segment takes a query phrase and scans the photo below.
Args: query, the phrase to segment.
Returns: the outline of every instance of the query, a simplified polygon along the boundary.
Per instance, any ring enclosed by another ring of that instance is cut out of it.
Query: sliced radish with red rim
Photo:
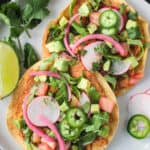
[[[98,62],[101,58],[102,56],[97,53],[96,53],[94,49],[96,48],[94,47],[96,47],[102,42],[98,41],[100,42],[95,42],[88,45],[84,47],[84,50],[86,50],[86,54],[83,56],[81,56],[81,60],[85,68],[90,71],[91,69],[92,71],[92,66],[94,62]]]
[[[130,98],[130,100],[128,104],[128,109],[129,113],[131,116],[137,114],[142,114],[146,116],[150,119],[150,94],[148,93],[138,93],[134,95]]]
[[[84,92],[82,92],[80,96],[80,101],[79,99],[81,106],[85,104],[86,103],[90,103],[90,99],[86,93]]]
[[[113,61],[110,69],[110,73],[114,75],[121,75],[127,72],[130,68],[130,63],[129,63],[125,61]]]
[[[46,96],[40,96],[42,97],[38,97],[32,100],[32,102],[28,105],[27,112],[29,118],[32,123],[37,126],[44,126],[44,123],[43,122],[39,120],[38,116],[41,115],[45,116],[50,122],[55,123],[58,119],[60,115],[60,109],[58,104],[52,97]]]

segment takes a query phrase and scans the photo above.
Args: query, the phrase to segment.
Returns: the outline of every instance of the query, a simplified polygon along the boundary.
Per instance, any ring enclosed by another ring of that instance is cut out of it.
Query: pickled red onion
[[[102,40],[109,42],[115,47],[117,52],[122,56],[127,56],[127,51],[116,41],[111,37],[107,36],[108,35],[98,34],[91,34],[93,35],[88,35],[78,40],[73,46],[72,51],[75,52],[75,49],[81,44],[86,41],[95,39],[103,41]]]
[[[75,57],[75,55],[72,51],[72,49],[69,44],[68,40],[69,36],[68,38],[70,30],[70,28],[72,23],[79,15],[80,14],[75,14],[69,21],[65,31],[64,42],[64,44],[68,52],[71,56]]]

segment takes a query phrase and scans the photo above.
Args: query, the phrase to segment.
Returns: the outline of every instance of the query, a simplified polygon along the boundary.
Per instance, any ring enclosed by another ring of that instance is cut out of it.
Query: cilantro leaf
[[[88,92],[89,98],[90,96],[91,102],[92,104],[96,103],[97,104],[100,97],[100,93],[97,91],[95,87],[91,87]]]
[[[38,61],[38,57],[36,53],[34,48],[33,48],[31,44],[27,43],[24,45],[24,58],[25,56],[24,61],[24,67],[27,68],[28,68],[36,62]]]
[[[116,88],[117,80],[115,77],[109,75],[105,75],[104,77],[105,79],[112,87],[114,90]]]
[[[0,6],[0,19],[3,20],[6,25],[8,25],[8,26],[10,30],[10,37],[18,38],[24,31],[27,32],[27,29],[31,29],[39,24],[42,20],[43,19],[47,16],[48,16],[49,12],[49,11],[46,7],[48,4],[49,0],[27,0],[23,8],[18,4],[14,2],[9,2],[5,3]]]

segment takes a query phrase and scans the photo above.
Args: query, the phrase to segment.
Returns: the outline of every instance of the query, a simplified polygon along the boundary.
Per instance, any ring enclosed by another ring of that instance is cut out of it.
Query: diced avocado
[[[34,79],[35,82],[39,82],[39,76],[35,76]]]
[[[100,111],[99,104],[92,104],[91,107],[91,113],[93,114],[101,112]]]
[[[97,29],[97,26],[94,24],[89,24],[87,27],[88,30],[90,34],[94,33]]]
[[[132,20],[128,20],[127,24],[126,25],[126,29],[128,30],[129,29],[138,27],[138,23],[137,22]]]
[[[82,78],[78,84],[77,86],[78,88],[87,92],[89,90],[91,83],[90,85],[90,81],[84,78]]]
[[[122,41],[126,41],[126,40],[128,37],[128,33],[125,29],[123,32],[122,31],[119,37],[120,40]]]
[[[54,60],[58,58],[58,54],[56,53],[52,53],[49,57],[45,59],[40,63],[39,70],[47,70],[49,66],[53,63]]]
[[[43,75],[39,75],[41,76],[35,76],[34,79],[35,82],[40,82],[38,81],[42,82],[46,82],[47,78],[47,76]]]
[[[91,8],[89,4],[88,3],[84,3],[80,6],[79,10],[79,14],[84,17],[87,17],[90,13],[91,12]]]
[[[67,18],[63,16],[60,20],[59,23],[59,24],[62,28],[66,26],[68,22]]]
[[[65,101],[61,104],[60,109],[63,113],[64,112],[68,110],[69,108],[69,107],[66,101]]]
[[[64,59],[57,59],[55,62],[53,67],[57,69],[59,71],[63,71],[64,72],[68,71],[69,65],[68,61],[67,61]]]
[[[46,49],[47,47],[50,53],[54,52],[58,53],[64,51],[65,50],[64,46],[61,41],[53,41],[49,42],[46,46]]]
[[[104,71],[109,71],[111,65],[111,61],[109,60],[108,60],[104,63],[103,68]]]
[[[130,64],[130,68],[133,69],[138,66],[139,63],[138,63],[137,59],[133,56],[127,58],[123,61],[129,62]]]
[[[74,145],[72,145],[71,148],[71,150],[79,150],[78,146]]]
[[[47,76],[45,75],[40,75],[39,78],[40,82],[46,82],[47,78]]]

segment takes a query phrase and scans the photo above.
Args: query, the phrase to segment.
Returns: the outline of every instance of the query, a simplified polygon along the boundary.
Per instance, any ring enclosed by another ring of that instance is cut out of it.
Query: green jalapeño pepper
[[[65,118],[64,120],[62,120],[59,127],[60,127],[60,132],[63,138],[68,141],[72,141],[77,139],[79,137],[80,133],[80,129],[78,128],[74,128],[70,127],[70,126]]]
[[[84,124],[86,120],[86,116],[84,112],[85,111],[83,111],[79,108],[73,108],[69,109],[69,111],[67,113],[66,117],[68,122],[70,126],[74,128],[78,128],[82,126],[84,125],[82,124]]]

